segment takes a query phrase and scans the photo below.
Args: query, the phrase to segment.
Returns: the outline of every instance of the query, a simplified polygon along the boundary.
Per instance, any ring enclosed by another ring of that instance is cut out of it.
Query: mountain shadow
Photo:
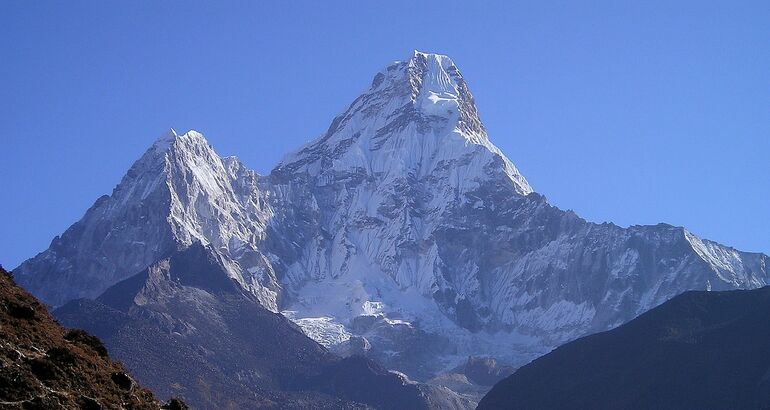
[[[367,408],[390,409],[468,408],[470,404],[449,390],[414,383],[362,357],[339,358],[305,335],[300,328],[280,314],[272,312],[262,306],[255,296],[228,275],[223,258],[209,247],[196,242],[147,268],[141,272],[111,287],[95,300],[83,299],[74,300],[57,309],[55,314],[65,324],[85,328],[102,338],[110,351],[160,396],[179,396],[195,408],[271,408],[352,409]]]
[[[714,292],[687,292],[625,324],[613,330],[585,337],[562,346],[525,366],[495,386],[481,401],[478,409],[550,409],[561,408],[584,409],[728,409],[770,409],[770,319],[770,286],[761,289]]]

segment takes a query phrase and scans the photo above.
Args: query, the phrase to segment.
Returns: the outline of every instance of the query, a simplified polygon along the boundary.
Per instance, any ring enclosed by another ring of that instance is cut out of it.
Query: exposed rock
[[[460,394],[467,399],[477,404],[494,384],[513,373],[515,369],[511,366],[501,365],[493,358],[485,357],[468,357],[467,361],[451,370],[440,374],[428,381],[428,384],[445,387]]]
[[[64,329],[50,316],[46,308],[32,296],[14,284],[10,275],[0,267],[0,406],[4,409],[75,409],[98,410],[103,408],[116,409],[160,409],[160,404],[148,390],[137,386],[129,392],[116,386],[111,379],[111,375],[122,374],[127,377],[122,365],[112,361],[106,354],[97,339],[83,332]]]
[[[133,381],[130,376],[123,372],[116,372],[111,375],[112,381],[120,388],[124,390],[130,391],[133,387]]]
[[[54,312],[63,324],[89,329],[102,339],[112,354],[121,360],[142,384],[150,387],[161,397],[179,396],[196,408],[244,408],[319,409],[323,408],[434,409],[469,409],[473,404],[454,393],[412,382],[364,358],[339,358],[309,338],[288,319],[263,307],[256,296],[242,288],[236,280],[230,277],[223,258],[209,246],[195,243],[110,288],[96,300],[78,299],[61,307]],[[116,384],[125,390],[131,379],[113,376]]]
[[[454,372],[464,374],[474,383],[484,386],[491,386],[513,373],[515,369],[511,366],[499,365],[494,358],[484,357],[469,357],[467,362],[454,370]]]

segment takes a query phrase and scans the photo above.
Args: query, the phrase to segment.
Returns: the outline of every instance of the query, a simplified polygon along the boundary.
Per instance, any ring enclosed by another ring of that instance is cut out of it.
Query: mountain
[[[234,157],[220,157],[198,132],[170,133],[160,138],[132,167],[110,196],[101,197],[78,222],[52,241],[50,248],[13,270],[19,282],[47,303],[57,307],[77,298],[97,298],[110,287],[198,241],[219,254],[228,276],[269,310],[283,313],[321,344],[342,355],[362,354],[424,382],[463,363],[469,356],[492,357],[507,365],[519,366],[569,340],[618,326],[686,290],[756,288],[768,284],[768,256],[744,252],[699,238],[683,228],[666,225],[622,227],[588,222],[571,212],[555,208],[534,191],[514,165],[489,139],[464,76],[449,57],[415,51],[407,60],[389,64],[320,137],[286,156],[269,175],[257,175]]]
[[[765,409],[770,407],[770,356],[766,355],[770,342],[770,286],[756,290],[712,292],[687,292],[653,309],[628,323],[610,331],[588,336],[569,343],[521,368],[514,374],[496,385],[481,401],[479,409],[545,409],[564,408],[587,409],[679,409],[688,408],[711,409]]]
[[[100,340],[81,330],[67,330],[55,322],[45,307],[31,295],[16,285],[10,275],[0,267],[0,406],[4,409],[44,409],[61,408],[96,409],[109,408],[182,410],[188,407],[176,399],[164,405],[157,401],[151,392],[138,385],[120,364],[112,361]]]
[[[223,259],[211,246],[196,242],[151,265],[140,273],[110,287],[98,299],[76,299],[57,309],[55,314],[64,325],[88,328],[104,341],[108,350],[121,359],[136,377],[161,397],[179,396],[195,408],[294,408],[463,409],[470,408],[470,403],[443,389],[414,383],[362,357],[340,358],[310,339],[288,319],[263,307],[257,298],[231,277]]]
[[[258,203],[251,200],[253,194],[259,202],[258,190],[233,185],[245,182],[255,174],[237,175],[237,159],[221,159],[199,133],[192,132],[179,136],[172,130],[156,141],[140,159],[136,161],[110,195],[99,198],[80,220],[54,239],[48,249],[15,269],[21,283],[51,306],[58,306],[70,300],[83,297],[94,298],[112,285],[135,274],[155,262],[167,256],[179,247],[202,241],[215,247],[226,256],[229,274],[274,310],[277,285],[269,263],[254,245],[263,232],[268,214]]]

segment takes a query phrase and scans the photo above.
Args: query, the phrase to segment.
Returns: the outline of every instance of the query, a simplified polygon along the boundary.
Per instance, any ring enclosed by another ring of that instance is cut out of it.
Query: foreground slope
[[[135,383],[120,364],[112,361],[99,340],[80,330],[66,330],[53,320],[45,307],[27,292],[16,286],[9,274],[0,267],[0,409],[52,409],[56,408],[81,409],[121,408],[126,409],[160,409],[161,405],[150,392]],[[183,409],[180,402],[175,401],[164,408]]]
[[[493,144],[482,123],[466,79],[449,57],[415,51],[408,59],[391,64],[376,74],[370,86],[340,114],[320,137],[288,155],[269,175],[258,175],[233,157],[220,157],[200,133],[170,133],[159,139],[131,168],[112,193],[97,200],[83,218],[54,240],[49,248],[13,270],[20,283],[54,307],[80,297],[95,298],[111,286],[160,261],[179,248],[201,241],[221,256],[227,275],[269,310],[285,312],[315,340],[342,354],[361,353],[423,381],[462,363],[469,356],[494,356],[505,364],[520,365],[566,341],[591,333],[613,328],[686,290],[757,288],[767,284],[770,259],[764,254],[742,252],[695,236],[684,228],[667,225],[621,227],[591,223],[570,212],[555,208],[533,189],[512,162]]]
[[[254,295],[246,291],[229,275],[222,257],[210,247],[196,242],[149,267],[140,273],[111,287],[96,300],[78,299],[59,308],[55,313],[62,323],[87,329],[104,340],[111,353],[122,360],[138,379],[162,396],[179,396],[195,408],[303,408],[454,409],[468,408],[470,404],[447,391],[413,383],[361,357],[339,358],[303,334],[299,328],[281,315],[265,309]]]
[[[551,409],[564,408],[587,409],[727,409],[757,409],[770,407],[770,319],[770,286],[758,290],[714,292],[687,292],[616,329],[582,338],[565,345],[521,368],[514,374],[496,385],[481,401],[479,409]]]

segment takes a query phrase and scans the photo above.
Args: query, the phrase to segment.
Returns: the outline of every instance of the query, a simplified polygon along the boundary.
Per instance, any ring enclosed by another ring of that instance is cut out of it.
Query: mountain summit
[[[459,70],[448,56],[415,51],[410,59],[389,65],[375,76],[370,87],[349,106],[347,110],[335,118],[325,134],[284,159],[274,172],[280,174],[308,173],[320,177],[336,172],[360,173],[387,180],[410,174],[418,178],[444,174],[455,180],[452,188],[464,191],[471,188],[475,179],[483,176],[487,167],[505,175],[522,196],[533,191],[516,167],[490,141],[478,115],[473,96]]]
[[[620,227],[610,224],[594,224],[552,206],[530,187],[512,163],[489,141],[466,82],[450,58],[416,51],[410,59],[389,65],[375,76],[370,87],[334,120],[323,135],[285,158],[268,176],[257,175],[233,157],[221,158],[198,132],[172,133],[161,138],[136,162],[110,196],[104,196],[45,251],[13,270],[20,283],[46,302],[56,306],[78,297],[96,297],[109,287],[197,241],[219,254],[228,276],[269,310],[283,312],[315,340],[342,354],[362,353],[422,381],[464,362],[468,356],[495,356],[504,364],[520,365],[570,339],[615,327],[686,290],[754,288],[768,284],[768,256],[743,252],[697,237],[683,228],[667,225]]]
[[[266,215],[259,205],[248,200],[240,190],[237,159],[220,158],[200,133],[193,131],[180,135],[172,130],[162,136],[135,162],[110,195],[99,198],[80,221],[55,238],[47,250],[17,267],[19,281],[46,303],[56,306],[80,297],[94,298],[110,286],[132,275],[171,253],[198,241],[213,245],[227,258],[230,275],[259,297],[266,306],[275,310],[275,295],[278,285],[256,247],[257,239],[265,228]]]

